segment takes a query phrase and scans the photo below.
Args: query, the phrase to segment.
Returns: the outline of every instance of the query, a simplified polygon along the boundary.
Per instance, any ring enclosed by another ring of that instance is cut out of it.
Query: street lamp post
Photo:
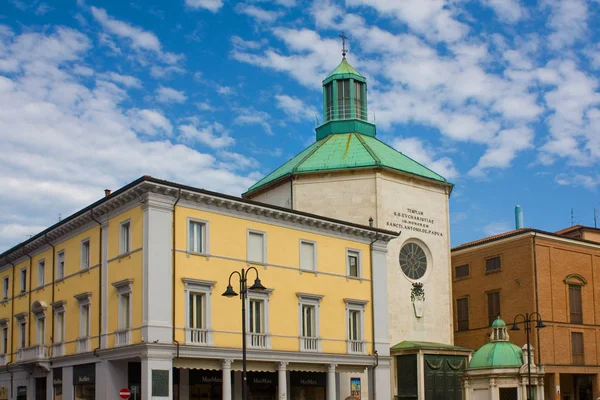
[[[531,389],[531,358],[530,339],[531,323],[536,321],[536,328],[540,329],[546,327],[543,322],[540,313],[534,312],[530,314],[526,313],[525,315],[519,314],[515,316],[512,328],[509,330],[516,331],[520,330],[517,319],[522,316],[525,327],[527,347],[527,357],[528,377],[527,396],[527,400],[532,400]]]
[[[234,271],[230,274],[227,289],[221,296],[232,297],[238,296],[231,284],[231,278],[237,274],[239,278],[240,287],[240,291],[239,295],[242,302],[242,400],[247,400],[247,382],[246,359],[246,303],[248,290],[264,290],[266,289],[262,284],[259,278],[258,270],[254,267],[251,267],[247,269],[241,269],[241,271]],[[256,277],[253,285],[249,289],[247,286],[247,278],[248,274],[252,269],[256,272]]]

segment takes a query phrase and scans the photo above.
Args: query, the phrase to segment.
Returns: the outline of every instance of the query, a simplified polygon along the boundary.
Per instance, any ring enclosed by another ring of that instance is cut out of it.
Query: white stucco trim
[[[190,293],[202,294],[204,297],[203,311],[204,319],[204,328],[207,332],[207,343],[203,343],[206,345],[213,345],[212,324],[212,290],[217,281],[211,281],[201,280],[183,277],[182,280],[184,284],[184,297],[185,311],[186,343],[189,343],[188,335],[190,331],[189,320],[190,305],[189,304],[189,297]]]
[[[346,273],[349,278],[357,278],[362,279],[363,277],[363,271],[362,252],[361,250],[353,248],[346,248]],[[350,275],[350,267],[349,256],[352,254],[357,255],[358,260],[357,261],[357,271],[358,275],[355,277]]]
[[[249,340],[251,334],[249,330],[250,326],[250,300],[258,300],[262,301],[263,320],[264,328],[264,333],[266,336],[266,348],[271,350],[271,339],[269,317],[270,315],[269,310],[270,296],[274,289],[265,289],[267,290],[258,291],[248,290],[246,301],[246,330]]]
[[[302,345],[303,335],[303,305],[313,306],[316,314],[314,315],[315,333],[313,337],[317,340],[317,351],[322,352],[322,344],[320,330],[320,304],[324,295],[311,294],[307,293],[297,293],[298,301],[298,335],[300,339],[299,348],[300,351],[310,351],[308,350],[304,350]]]
[[[190,217],[187,217],[186,222],[186,247],[187,253],[191,254],[195,254],[206,255],[210,254],[210,221],[202,219]],[[191,223],[198,223],[202,224],[202,252],[191,251],[189,243],[190,227]]]
[[[268,263],[267,246],[267,233],[264,231],[248,228],[246,236],[246,259],[249,264],[265,265]],[[250,234],[262,235],[263,245],[263,261],[258,261],[250,260],[250,255],[249,257],[250,250],[249,246],[250,242]]]
[[[302,271],[317,273],[319,268],[318,267],[318,245],[316,241],[304,239],[299,239],[299,249],[298,247],[299,255],[299,269]],[[306,269],[302,267],[303,262],[302,251],[302,244],[309,244],[313,245],[313,261],[314,269]]]
[[[131,218],[127,218],[119,223],[119,255],[123,255],[128,254],[131,250],[131,238],[132,234],[131,229]],[[124,229],[125,226],[127,226],[127,238],[123,237]]]

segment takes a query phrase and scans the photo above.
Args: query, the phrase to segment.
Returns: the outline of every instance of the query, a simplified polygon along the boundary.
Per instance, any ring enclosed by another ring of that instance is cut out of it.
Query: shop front
[[[189,400],[222,400],[222,371],[199,369],[191,369],[189,372]]]
[[[54,368],[52,372],[53,380],[53,399],[56,400],[63,400],[63,372],[62,368]]]
[[[291,400],[325,400],[326,396],[326,383],[327,377],[326,373],[314,372],[303,372],[291,371],[290,374],[291,396]]]
[[[247,376],[248,396],[249,400],[273,400],[277,399],[277,373],[271,372],[247,372]]]
[[[27,398],[27,386],[18,386],[17,389],[17,395],[16,399],[19,400],[26,400]]]
[[[95,400],[95,372],[96,363],[89,364],[77,365],[73,367],[73,374],[74,396],[74,400]]]

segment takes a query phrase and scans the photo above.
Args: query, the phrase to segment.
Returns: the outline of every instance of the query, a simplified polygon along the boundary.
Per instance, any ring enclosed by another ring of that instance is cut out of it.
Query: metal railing
[[[200,344],[204,345],[209,344],[209,332],[207,329],[187,328],[187,343],[194,344]]]
[[[357,354],[364,354],[365,352],[365,344],[363,341],[353,340],[348,340],[347,343],[347,349],[348,353]]]
[[[267,348],[268,341],[268,337],[267,334],[263,333],[249,333],[248,336],[248,347],[255,348]]]
[[[121,346],[130,344],[130,331],[128,330],[122,330],[116,332],[115,346]]]
[[[89,351],[89,337],[83,337],[77,339],[77,352],[80,353]]]
[[[319,352],[320,350],[320,338],[312,337],[301,337],[300,339],[301,347],[300,345],[301,351],[312,352]]]
[[[64,355],[64,343],[60,342],[61,343],[57,343],[53,344],[52,349],[52,356],[55,357],[56,357]]]

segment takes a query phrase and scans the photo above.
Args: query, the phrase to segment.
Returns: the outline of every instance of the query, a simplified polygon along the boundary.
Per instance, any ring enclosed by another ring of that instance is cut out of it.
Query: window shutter
[[[260,233],[249,232],[248,239],[248,260],[251,261],[263,263],[265,262],[264,251],[264,235]]]
[[[305,242],[301,242],[301,252],[300,256],[301,262],[301,268],[308,270],[315,270],[315,247],[313,243]]]

